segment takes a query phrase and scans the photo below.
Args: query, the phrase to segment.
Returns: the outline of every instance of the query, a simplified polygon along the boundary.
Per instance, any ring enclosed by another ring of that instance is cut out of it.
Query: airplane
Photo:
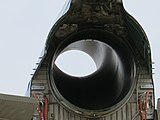
[[[35,71],[30,82],[29,82],[27,94],[34,100],[35,106],[37,102],[37,108],[32,116],[32,120],[157,120],[157,112],[155,108],[155,97],[152,71],[151,48],[147,36],[141,26],[124,8],[122,0],[68,0],[65,7],[57,21],[53,26],[48,35],[43,53],[40,57]],[[57,66],[55,62],[60,55],[70,50],[75,50],[82,51],[90,56],[94,61],[97,67],[96,71],[86,76],[80,77],[70,75],[64,72]]]

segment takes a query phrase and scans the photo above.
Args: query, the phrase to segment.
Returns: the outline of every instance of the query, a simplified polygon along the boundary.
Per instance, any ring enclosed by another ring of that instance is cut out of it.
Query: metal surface
[[[44,89],[35,90],[31,88],[31,97],[35,94],[39,97],[40,104],[42,111],[46,103],[43,102],[46,97],[48,100],[48,119],[61,120],[131,120],[154,119],[154,88],[152,76],[152,65],[150,48],[148,40],[145,33],[142,28],[134,18],[125,11],[121,0],[98,0],[73,0],[67,5],[70,6],[67,12],[58,20],[49,33],[46,43],[44,55],[41,60],[34,74],[31,82],[31,86],[44,86]],[[97,71],[87,76],[79,77],[71,76],[61,71],[55,64],[55,60],[60,54],[70,50],[79,50],[84,52],[91,56],[97,67]]]
[[[157,108],[158,116],[158,120],[160,120],[160,97],[157,102]]]
[[[33,118],[34,110],[35,112],[37,105],[37,101],[36,103],[35,99],[27,97],[17,96],[2,94],[0,94],[0,120],[31,120],[32,116]]]

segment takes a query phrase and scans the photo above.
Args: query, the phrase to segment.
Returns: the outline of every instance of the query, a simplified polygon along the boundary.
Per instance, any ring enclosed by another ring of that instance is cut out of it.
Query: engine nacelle
[[[97,120],[107,119],[108,120],[124,120],[138,119],[144,116],[149,119],[153,119],[154,103],[154,94],[152,77],[150,49],[148,40],[143,30],[136,20],[125,11],[122,2],[119,0],[112,0],[108,1],[104,0],[73,0],[68,3],[69,7],[65,13],[56,23],[51,30],[48,36],[45,48],[45,51],[35,73],[34,73],[32,80],[31,91],[31,96],[38,95],[43,104],[43,99],[48,99],[47,105],[49,105],[48,109],[45,107],[45,111],[49,111],[47,115],[50,119],[61,120],[80,120],[78,119],[91,120],[94,118]],[[77,50],[82,51],[89,55],[95,62],[97,69],[96,71],[88,75],[80,77],[72,76],[63,72],[55,63],[56,59],[63,53],[71,50]],[[149,112],[148,112],[140,107],[146,108]],[[143,115],[141,111],[145,111]],[[43,105],[39,107],[44,107]],[[44,116],[44,118],[49,119]]]

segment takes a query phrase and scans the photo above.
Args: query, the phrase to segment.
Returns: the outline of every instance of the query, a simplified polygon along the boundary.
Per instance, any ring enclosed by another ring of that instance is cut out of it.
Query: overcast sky
[[[31,78],[30,74],[33,73],[33,69],[38,58],[43,48],[48,34],[64,4],[66,0],[1,0],[0,3],[0,63],[0,93],[4,93],[18,95],[24,95],[28,82]],[[160,85],[160,73],[159,75],[160,67],[160,52],[159,54],[160,48],[159,32],[160,24],[160,0],[151,0],[153,1],[145,0],[123,0],[126,10],[137,19],[144,29],[149,39],[151,45],[152,53],[152,60],[156,63],[152,66],[155,68],[154,73],[155,88],[156,92],[156,97],[160,97]]]

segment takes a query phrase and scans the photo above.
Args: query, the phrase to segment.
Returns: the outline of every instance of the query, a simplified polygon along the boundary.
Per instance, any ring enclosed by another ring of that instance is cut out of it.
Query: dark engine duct
[[[133,85],[135,81],[135,73],[136,75],[135,66],[135,61],[131,51],[125,42],[112,34],[101,30],[90,29],[86,30],[83,30],[70,35],[66,38],[55,48],[55,52],[53,53],[53,57],[50,64],[50,83],[52,90],[59,101],[64,101],[65,105],[70,107],[75,108],[90,110],[100,110],[107,109],[121,102],[123,100],[124,102],[127,97],[128,99],[129,92],[133,89]],[[97,70],[93,73],[87,76],[79,77],[71,76],[65,73],[58,68],[55,63],[56,58],[62,53],[69,50],[80,50],[86,53],[92,57],[96,64]]]

